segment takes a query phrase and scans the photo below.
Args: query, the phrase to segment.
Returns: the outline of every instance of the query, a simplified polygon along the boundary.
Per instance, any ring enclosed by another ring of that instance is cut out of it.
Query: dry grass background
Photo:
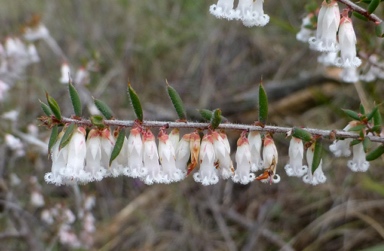
[[[143,100],[146,119],[176,119],[165,91],[165,78],[177,89],[183,98],[192,119],[198,119],[195,109],[224,107],[223,112],[232,122],[251,123],[256,119],[255,89],[262,75],[271,100],[271,124],[292,125],[335,129],[344,127],[348,120],[338,108],[357,109],[362,92],[379,103],[383,97],[382,82],[365,84],[359,94],[353,85],[339,83],[332,72],[317,65],[316,54],[294,39],[303,11],[303,1],[266,0],[265,10],[273,18],[267,27],[249,29],[236,22],[217,20],[207,12],[213,1],[193,0],[146,1],[140,0],[70,0],[66,1],[50,0],[0,0],[1,37],[17,33],[20,25],[36,13],[42,15],[42,20],[65,53],[70,64],[77,66],[97,55],[100,71],[92,73],[92,81],[89,87],[90,93],[108,103],[120,119],[133,119],[133,114],[126,95],[126,83],[130,81]],[[230,181],[221,181],[217,186],[205,187],[195,183],[191,177],[178,184],[148,186],[129,178],[110,179],[80,187],[81,191],[96,195],[95,217],[97,226],[95,244],[92,250],[361,250],[384,250],[384,175],[382,159],[373,162],[368,173],[352,173],[346,166],[347,159],[336,159],[326,153],[323,160],[327,184],[314,187],[304,184],[300,179],[287,177],[283,169],[287,159],[288,140],[279,134],[275,136],[280,156],[278,171],[282,178],[281,183],[271,186],[255,182],[246,186],[234,184]],[[47,248],[52,241],[49,230],[39,219],[41,211],[33,209],[28,203],[28,179],[32,174],[38,176],[43,188],[43,194],[48,205],[60,202],[74,208],[74,190],[69,187],[56,187],[44,183],[43,176],[50,168],[50,162],[31,148],[25,158],[10,158],[9,151],[2,147],[1,154],[4,159],[1,163],[2,204],[14,203],[17,209],[5,210],[0,216],[0,232],[20,228],[11,222],[21,218],[29,230],[27,236],[0,236],[0,250],[25,250]],[[61,58],[57,57],[42,41],[38,47],[42,62],[29,68],[25,79],[16,83],[7,101],[0,105],[1,112],[17,107],[22,119],[17,126],[22,131],[41,114],[37,99],[44,99],[44,89],[57,99],[68,116],[72,112],[65,86],[59,84]],[[16,172],[24,182],[18,187],[9,186],[9,175]],[[53,241],[51,250],[69,250]],[[41,138],[48,137],[49,132],[40,127]],[[230,137],[234,145],[238,134],[231,132]]]

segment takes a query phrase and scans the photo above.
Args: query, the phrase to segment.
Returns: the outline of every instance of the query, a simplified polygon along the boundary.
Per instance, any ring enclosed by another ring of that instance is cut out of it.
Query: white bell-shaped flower
[[[329,147],[330,151],[336,156],[334,157],[348,157],[351,155],[350,144],[352,141],[352,139],[348,138],[347,139],[341,140],[335,140]],[[359,124],[361,122],[357,121],[352,121],[348,123],[348,125],[342,130],[345,131],[349,131],[349,129]]]
[[[89,182],[102,180],[106,175],[107,171],[105,167],[101,166],[101,132],[97,129],[92,129],[88,134],[86,145],[87,147],[86,161],[85,170],[88,174],[89,180]]]
[[[318,185],[326,182],[326,177],[323,172],[322,167],[322,160],[321,160],[319,165],[313,174],[312,173],[312,166],[314,154],[314,144],[309,148],[307,149],[306,156],[308,167],[307,174],[303,176],[303,182],[307,184]]]
[[[187,164],[191,154],[190,145],[190,134],[185,134],[178,143],[175,154],[176,160],[176,166],[182,173],[184,177],[186,176],[187,172]]]
[[[238,183],[244,184],[245,185],[251,182],[255,179],[255,174],[251,172],[251,151],[248,140],[243,133],[238,140],[237,142],[236,161],[236,167],[235,174],[232,178],[233,182]]]
[[[126,137],[124,137],[124,141],[121,149],[119,154],[112,162],[110,167],[109,168],[108,172],[109,176],[116,177],[120,175],[124,174],[124,169],[128,167],[128,141]],[[118,131],[115,131],[115,141],[116,139],[116,135],[118,135]]]
[[[235,10],[235,19],[242,20],[250,19],[252,14],[253,0],[239,0],[237,7]]]
[[[170,137],[164,130],[160,130],[158,137],[159,141],[159,155],[162,171],[163,177],[163,181],[164,183],[168,183],[177,182],[183,179],[185,176],[181,170],[176,167],[176,163],[175,150],[172,142],[171,141]]]
[[[233,8],[234,6],[234,0],[218,0],[217,4],[215,4],[211,5],[209,10],[211,14],[215,16],[217,18],[224,18],[230,20],[234,19],[235,15],[235,12]]]
[[[59,186],[66,183],[64,178],[61,174],[61,170],[66,168],[67,163],[68,159],[68,145],[64,147],[61,149],[59,149],[60,142],[65,131],[61,131],[58,136],[56,142],[53,146],[51,150],[51,154],[52,166],[51,172],[46,173],[44,177],[44,178],[47,183],[51,183]]]
[[[290,142],[289,151],[289,162],[285,167],[286,172],[288,176],[292,176],[301,177],[307,172],[308,167],[304,165],[303,164],[304,150],[304,146],[302,140],[298,138],[294,137],[292,137]]]
[[[173,146],[176,151],[180,138],[179,130],[178,128],[174,128],[174,130],[173,128],[169,135],[169,139]]]
[[[132,128],[130,132],[130,134],[128,138],[128,167],[124,169],[124,175],[134,178],[142,177],[146,175],[147,174],[147,170],[143,165],[143,142],[141,137],[141,133],[139,128]]]
[[[361,66],[361,60],[357,57],[356,48],[356,37],[352,23],[352,20],[348,16],[348,14],[344,14],[346,15],[341,19],[338,36],[339,40],[340,48],[340,57],[336,59],[336,66],[347,68],[355,68]]]
[[[263,168],[263,162],[261,158],[261,154],[262,140],[260,133],[257,131],[250,131],[248,135],[248,139],[251,151],[251,164],[252,162],[251,171],[254,172],[264,169]]]
[[[248,26],[246,27],[259,26],[264,26],[269,23],[270,19],[269,15],[265,14],[263,8],[263,4],[264,0],[255,0],[252,5],[252,9],[249,16],[248,12],[247,15],[242,19],[243,25]]]
[[[61,67],[60,71],[61,69],[61,77],[59,81],[60,81],[60,83],[64,84],[68,84],[70,80],[70,69],[69,65],[65,62],[63,63],[62,63]]]
[[[256,179],[261,181],[265,183],[279,183],[281,179],[280,180],[280,175],[276,174],[276,169],[278,161],[278,153],[274,141],[270,135],[266,135],[264,139],[263,158],[264,173],[258,176]]]
[[[200,148],[200,167],[198,171],[193,176],[195,181],[202,184],[206,186],[216,184],[219,180],[218,174],[217,170],[215,166],[215,155],[212,136],[207,134],[203,137]]]
[[[343,82],[350,83],[355,83],[359,81],[360,77],[359,73],[357,69],[357,67],[348,67],[346,68],[342,68],[342,70],[340,73],[340,77]]]
[[[24,38],[28,41],[34,41],[47,38],[50,36],[49,33],[48,29],[42,24],[38,24],[37,26],[33,27],[26,27],[24,31]]]
[[[313,14],[309,14],[302,19],[302,23],[300,29],[300,30],[296,35],[296,39],[302,42],[307,43],[310,37],[314,36],[315,35],[313,30],[309,29],[308,26],[311,25],[311,19],[313,16]]]
[[[360,144],[357,144],[352,147],[353,155],[353,159],[348,161],[348,166],[352,171],[357,172],[366,172],[368,169],[370,165],[371,164],[367,161],[366,160],[366,154],[362,143],[358,143]]]
[[[215,132],[212,132],[213,143],[214,145],[215,155],[218,171],[221,176],[223,179],[227,179],[234,175],[234,171],[233,164],[230,155],[230,148],[229,143],[227,137],[225,133],[220,133],[213,131]]]
[[[335,51],[339,51],[339,45],[337,41],[337,33],[340,21],[340,11],[336,0],[332,0],[329,4],[324,0],[321,7],[318,15],[317,24],[316,36],[309,39],[310,47],[311,49],[323,52]]]
[[[100,141],[101,147],[100,146],[101,152],[101,166],[105,168],[107,172],[106,171],[106,176],[111,176],[113,177],[116,172],[109,167],[110,157],[111,159],[111,154],[115,144],[115,139],[111,133],[109,128],[106,128],[101,131],[101,137]]]
[[[318,56],[317,61],[325,66],[335,66],[335,62],[337,58],[337,52],[332,51],[330,52],[324,52],[322,53]]]
[[[143,159],[145,171],[146,169],[148,173],[140,178],[148,185],[150,185],[154,183],[162,183],[164,182],[163,175],[159,162],[159,157],[157,148],[154,135],[153,134],[150,130],[148,130],[143,133]]]

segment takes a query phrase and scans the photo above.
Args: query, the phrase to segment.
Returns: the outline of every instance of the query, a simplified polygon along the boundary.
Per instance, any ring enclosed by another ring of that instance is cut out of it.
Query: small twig
[[[219,124],[218,129],[246,131],[255,131],[264,132],[285,134],[293,129],[292,127],[270,126],[261,127],[259,126],[239,124],[225,123],[227,124]],[[143,127],[162,127],[167,125],[170,128],[177,128],[200,129],[205,130],[209,128],[210,123],[188,122],[179,122],[157,121],[143,121],[142,124]],[[347,138],[358,139],[361,135],[354,133],[341,130],[326,130],[310,128],[302,128],[313,135],[318,135],[324,138],[330,139],[334,137],[343,139]],[[129,120],[124,121],[122,120],[105,120],[104,123],[106,126],[110,126],[131,127],[135,124],[135,121]],[[87,126],[93,126],[90,120],[83,119],[79,120],[68,118],[63,117],[61,121],[63,123],[74,123],[78,125]],[[373,142],[384,143],[384,138],[378,136],[366,135],[365,137],[369,138]]]
[[[381,19],[374,14],[369,14],[367,10],[357,5],[349,0],[335,0],[337,1],[344,4],[350,8],[352,10],[362,15],[368,19],[368,20],[372,21],[376,24],[380,24],[382,21]]]

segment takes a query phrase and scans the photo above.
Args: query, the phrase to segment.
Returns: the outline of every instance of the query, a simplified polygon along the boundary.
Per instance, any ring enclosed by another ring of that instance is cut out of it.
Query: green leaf
[[[75,115],[81,117],[82,115],[82,106],[81,101],[79,95],[77,91],[71,82],[70,84],[69,82],[69,92],[72,103],[74,109]]]
[[[312,170],[312,174],[314,173],[320,164],[322,156],[322,144],[321,139],[318,139],[315,143],[314,153],[312,165],[311,170]]]
[[[122,128],[119,132],[118,136],[115,143],[114,147],[112,151],[109,163],[109,166],[111,166],[111,164],[117,157],[120,153],[124,143],[125,137],[125,132]]]
[[[377,112],[378,114],[378,107],[376,106],[369,114],[367,117],[368,122],[369,121],[374,117]]]
[[[342,111],[344,111],[347,115],[353,119],[358,120],[360,121],[360,117],[359,117],[358,113],[355,112],[351,110],[347,109],[342,109]]]
[[[66,128],[66,129],[62,138],[60,142],[59,148],[60,150],[66,146],[67,146],[70,141],[71,138],[74,132],[76,125],[73,123]]]
[[[359,13],[355,12],[353,12],[353,15],[357,18],[364,21],[368,21],[368,19],[366,17]]]
[[[131,104],[133,108],[137,118],[139,121],[143,121],[143,112],[141,104],[138,96],[134,90],[129,83],[128,90],[128,94],[130,98]]]
[[[292,136],[300,139],[304,141],[304,142],[308,142],[312,140],[312,135],[308,132],[300,128],[299,128],[296,127],[292,129]]]
[[[213,112],[212,117],[210,121],[210,122],[212,129],[216,129],[219,125],[220,124],[222,119],[221,114],[221,110],[219,109],[215,109]]]
[[[268,115],[268,100],[267,95],[263,86],[262,83],[260,83],[259,88],[259,121],[264,124],[266,123]]]
[[[380,157],[384,152],[384,145],[381,145],[367,155],[366,158],[367,161],[371,161],[376,159]]]
[[[51,116],[53,114],[49,106],[40,100],[39,101],[41,105],[41,107],[43,111],[47,116]]]
[[[52,129],[48,145],[48,154],[52,153],[51,152],[51,150],[53,146],[57,141],[58,137],[58,127],[56,124]]]
[[[100,129],[103,129],[105,127],[104,122],[104,120],[102,116],[98,115],[94,115],[90,117],[90,120],[92,124]]]
[[[379,110],[378,109],[376,113],[374,113],[373,117],[374,127],[372,128],[374,132],[380,133],[381,132],[382,122],[382,118],[381,114]]]
[[[380,22],[382,23],[376,25],[375,28],[375,32],[377,37],[384,37],[384,22]]]
[[[348,131],[353,131],[357,132],[360,131],[366,127],[364,124],[360,124],[355,126],[354,126],[349,129]]]
[[[363,105],[364,104],[360,104],[359,109],[361,114],[364,115],[365,115],[365,109]]]
[[[204,120],[209,121],[211,121],[213,114],[213,112],[207,109],[198,109],[198,111]]]
[[[358,144],[361,143],[361,140],[355,139],[351,141],[350,146],[353,146]]]
[[[362,143],[363,143],[364,152],[367,153],[369,150],[371,146],[371,142],[369,138],[367,137],[365,137]]]
[[[182,100],[176,90],[167,83],[167,91],[173,105],[175,109],[180,120],[186,120],[186,113]]]
[[[378,6],[380,2],[380,0],[372,0],[368,6],[367,8],[367,12],[370,14],[374,12]]]
[[[103,101],[96,99],[94,99],[94,102],[99,111],[101,112],[106,119],[108,119],[108,120],[113,118],[113,114],[111,110],[108,105],[103,102]]]
[[[47,93],[46,94],[47,102],[50,108],[50,109],[56,118],[56,119],[60,120],[62,119],[61,114],[61,112],[58,104],[54,98],[52,97]]]

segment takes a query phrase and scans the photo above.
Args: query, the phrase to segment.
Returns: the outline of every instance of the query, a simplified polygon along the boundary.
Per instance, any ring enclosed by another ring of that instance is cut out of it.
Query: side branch
[[[368,11],[352,2],[349,0],[335,0],[337,1],[344,4],[350,8],[352,10],[362,15],[368,19],[369,20],[375,22],[375,24],[379,24],[383,21],[381,19],[374,14],[369,14]]]
[[[292,130],[292,127],[270,126],[261,127],[259,126],[239,124],[226,123],[218,125],[218,129],[235,130],[244,131],[242,130],[276,133],[286,134],[288,132]],[[190,122],[178,122],[156,121],[143,121],[142,124],[143,127],[159,127],[176,128],[180,128],[197,129],[204,130],[208,129],[210,125],[209,123]],[[313,135],[318,135],[324,138],[333,139],[334,137],[343,139],[348,138],[357,139],[361,136],[358,134],[341,130],[325,130],[310,128],[302,128]],[[105,125],[109,126],[132,127],[135,123],[135,121],[129,120],[105,120],[104,123]],[[74,123],[79,125],[88,126],[92,126],[91,121],[85,119],[79,120],[68,118],[63,117],[61,121],[63,123]],[[384,138],[370,135],[364,136],[368,138],[373,142],[384,143]]]

